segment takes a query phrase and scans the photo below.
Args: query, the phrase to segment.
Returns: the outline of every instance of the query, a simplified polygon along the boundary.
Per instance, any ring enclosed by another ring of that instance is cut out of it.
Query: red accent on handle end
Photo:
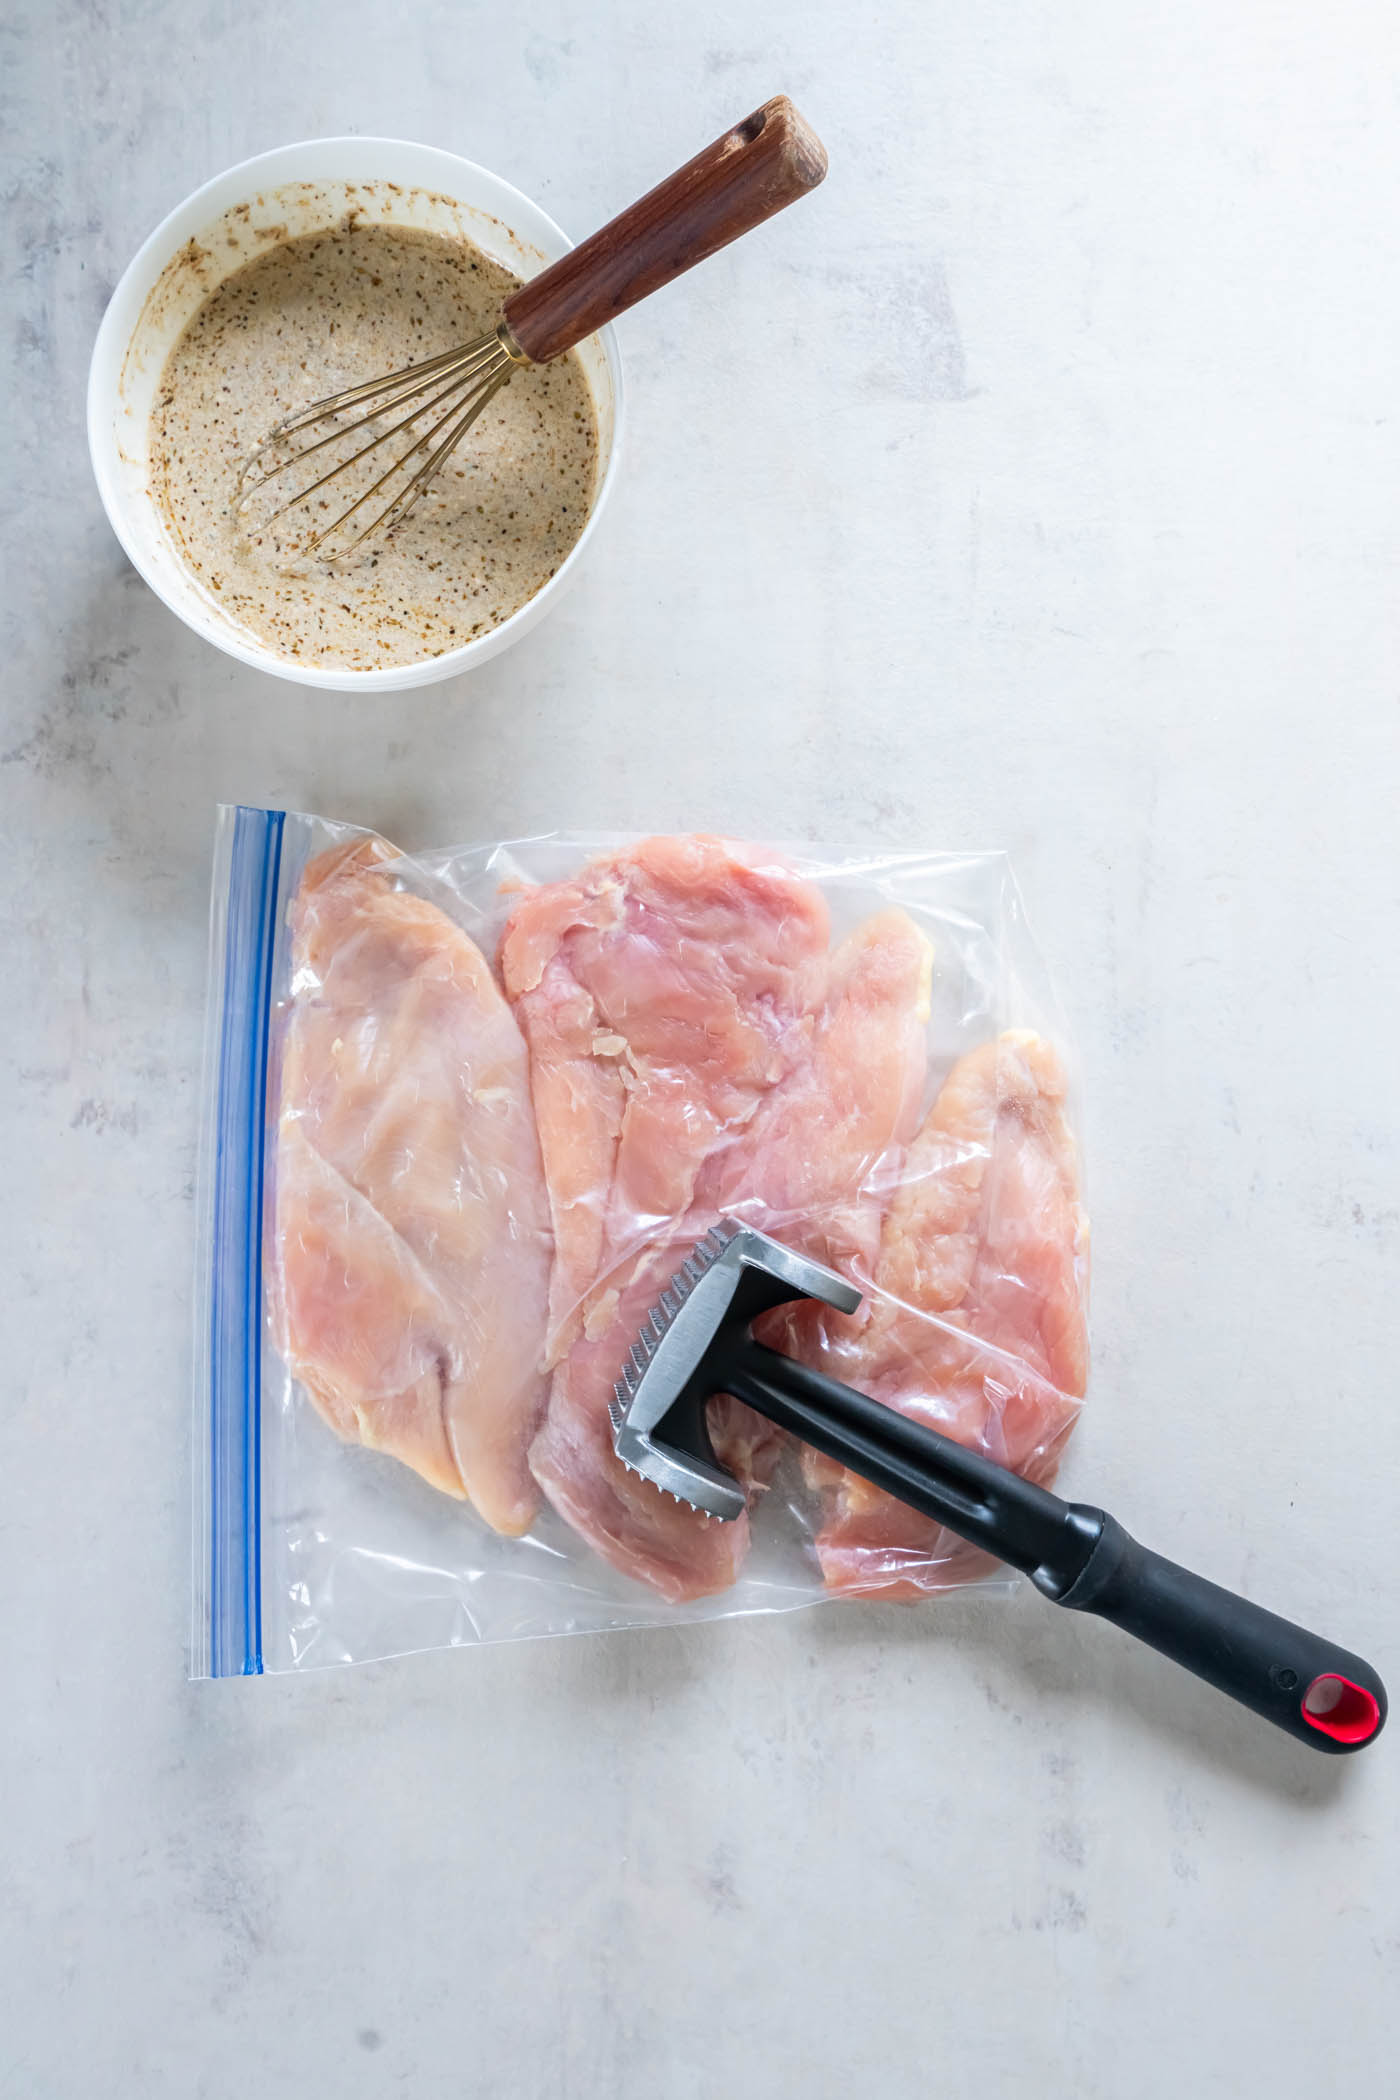
[[[1381,1719],[1380,1706],[1374,1694],[1339,1674],[1325,1673],[1312,1680],[1305,1691],[1301,1709],[1304,1719],[1314,1728],[1341,1743],[1356,1744],[1367,1741],[1379,1728]]]

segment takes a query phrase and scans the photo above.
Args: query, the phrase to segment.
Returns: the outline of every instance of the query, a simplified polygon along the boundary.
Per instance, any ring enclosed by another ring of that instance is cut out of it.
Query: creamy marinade
[[[519,279],[464,239],[383,223],[363,223],[353,211],[332,227],[279,242],[219,283],[193,315],[170,351],[151,413],[151,487],[187,565],[233,620],[276,653],[320,666],[367,670],[413,662],[452,650],[504,621],[535,594],[563,562],[585,525],[595,488],[599,439],[592,395],[577,355],[514,373],[402,525],[341,568],[282,574],[272,547],[254,545],[233,512],[239,467],[281,416],[358,381],[446,351],[492,329]]]

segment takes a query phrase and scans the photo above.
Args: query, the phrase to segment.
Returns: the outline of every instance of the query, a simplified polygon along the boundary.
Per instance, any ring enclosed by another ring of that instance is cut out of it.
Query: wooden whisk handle
[[[616,316],[772,216],[819,184],[828,167],[825,148],[786,96],[776,96],[738,124],[614,220],[512,295],[504,307],[504,319],[514,340],[529,359],[541,363],[557,357]]]

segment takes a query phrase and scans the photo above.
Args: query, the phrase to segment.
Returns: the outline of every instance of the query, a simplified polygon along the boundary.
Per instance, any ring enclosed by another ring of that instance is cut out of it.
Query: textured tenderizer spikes
[[[808,1297],[849,1315],[859,1308],[862,1294],[852,1282],[750,1225],[725,1218],[693,1245],[652,1311],[640,1319],[646,1348],[633,1350],[616,1384],[611,1411],[615,1452],[625,1466],[703,1518],[729,1523],[743,1515],[748,1499],[744,1483],[714,1450],[702,1427],[707,1376],[724,1381],[730,1374],[721,1358],[707,1357],[727,1323],[746,1323],[767,1307]],[[693,1307],[682,1302],[698,1290],[700,1300]]]
[[[648,1313],[636,1341],[631,1346],[607,1407],[614,1436],[622,1429],[631,1402],[650,1359],[693,1288],[722,1253],[738,1229],[725,1223],[712,1228],[698,1241],[664,1287]],[[627,1469],[642,1478],[646,1477],[624,1460]],[[684,1498],[677,1495],[672,1498],[684,1503]]]

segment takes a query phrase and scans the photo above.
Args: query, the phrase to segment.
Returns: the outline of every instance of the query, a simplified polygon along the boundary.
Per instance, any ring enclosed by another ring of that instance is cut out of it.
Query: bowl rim
[[[334,134],[291,141],[229,165],[192,190],[161,219],[135,251],[113,288],[94,339],[86,386],[85,423],[91,466],[107,519],[127,558],[150,589],[193,632],[224,653],[268,675],[314,688],[362,692],[406,690],[460,675],[507,649],[535,625],[570,583],[606,505],[621,461],[625,395],[621,356],[611,324],[598,331],[612,388],[612,434],[606,454],[600,457],[597,487],[584,528],[554,575],[502,623],[450,652],[371,670],[301,664],[230,632],[218,633],[197,618],[193,578],[187,600],[152,573],[126,523],[126,502],[113,472],[116,443],[110,408],[144,303],[168,262],[190,233],[188,218],[236,179],[256,191],[255,175],[312,151],[391,149],[441,164],[442,179],[408,183],[407,187],[437,187],[451,202],[471,206],[473,197],[453,193],[453,176],[469,190],[475,181],[489,194],[476,208],[503,215],[518,206],[557,241],[561,255],[575,245],[547,211],[503,176],[446,148],[379,134]],[[299,179],[289,168],[265,187]],[[138,289],[142,300],[134,316],[129,311]],[[348,173],[343,179],[375,180]]]

